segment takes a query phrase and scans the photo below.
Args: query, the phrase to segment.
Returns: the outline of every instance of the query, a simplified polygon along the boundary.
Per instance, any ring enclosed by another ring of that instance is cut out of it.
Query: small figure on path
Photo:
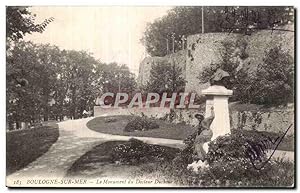
[[[84,118],[87,118],[89,114],[89,112],[85,110],[84,109],[83,113],[82,113]]]

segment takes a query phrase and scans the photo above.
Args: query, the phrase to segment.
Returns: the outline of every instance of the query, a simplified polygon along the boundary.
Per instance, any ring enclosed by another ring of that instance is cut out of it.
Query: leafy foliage
[[[52,92],[55,87],[55,81],[56,77],[55,72],[57,68],[58,60],[57,56],[58,52],[58,48],[54,46],[44,45],[35,45],[32,43],[18,42],[15,46],[11,53],[7,58],[7,72],[6,76],[7,80],[7,112],[9,116],[8,119],[17,119],[25,121],[30,121],[39,118],[40,112],[43,112],[47,114],[47,106]]]
[[[112,82],[114,85],[113,89],[108,91],[118,92],[116,81],[117,82],[119,78],[112,75],[118,74],[122,77],[122,91],[132,92],[135,87],[135,80],[132,74],[127,67],[114,64],[103,64],[95,59],[92,55],[84,51],[62,50],[55,46],[34,44],[30,42],[17,41],[7,57],[7,114],[9,124],[22,122],[34,122],[39,121],[43,118],[45,120],[51,119],[62,120],[64,116],[72,118],[81,118],[83,110],[91,110],[94,105],[96,97],[107,87],[106,83]],[[113,74],[105,77],[104,75]]]
[[[170,63],[166,62],[160,62],[162,63],[157,63],[153,64],[150,73],[150,77],[145,90],[149,92],[154,92],[160,94],[164,93],[165,92],[169,93],[180,92],[184,90],[184,87],[186,82],[183,77],[182,74],[182,70],[180,67]]]
[[[258,29],[272,29],[277,27],[277,26],[286,24],[289,22],[293,22],[293,8],[289,7],[262,7],[222,6],[211,6],[207,7],[204,7],[203,11],[204,19],[204,33],[213,32],[230,32],[248,34]],[[156,20],[148,25],[143,37],[142,40],[148,52],[152,56],[163,56],[169,53],[172,48],[172,43],[174,38],[174,43],[175,51],[185,48],[186,43],[184,44],[188,35],[200,33],[202,32],[202,6],[179,6],[181,7],[176,7],[170,10],[166,16]],[[169,46],[165,45],[168,39]]]
[[[128,66],[124,65],[125,64],[119,65],[116,63],[111,63],[109,64],[101,64],[96,67],[97,81],[97,85],[100,93],[110,92],[115,93],[121,92],[129,94],[133,92],[134,91],[136,87],[135,76],[134,74],[130,72]]]
[[[118,162],[123,164],[127,164],[134,165],[147,162],[160,161],[168,161],[172,160],[178,151],[176,149],[168,147],[164,147],[156,145],[150,145],[143,142],[139,140],[132,138],[127,143],[121,144],[114,147],[112,153],[111,151],[111,155],[113,162]]]
[[[194,149],[194,145],[195,139],[197,136],[198,130],[183,140],[184,145],[185,143],[185,148],[181,151],[179,153],[175,158],[173,161],[176,165],[180,165],[182,168],[186,168],[188,164],[191,164],[194,160],[194,153],[195,155]]]
[[[257,132],[249,134],[242,132],[236,131],[229,135],[221,136],[220,136],[210,143],[209,144],[209,149],[207,155],[207,159],[209,163],[212,163],[216,161],[221,162],[230,162],[234,160],[242,160],[242,161],[250,163],[250,159],[249,154],[251,150],[256,151],[252,153],[258,155],[256,156],[261,158],[259,159],[264,159],[265,155],[266,148],[258,149],[257,150],[249,148],[249,144],[252,144],[254,148],[254,144],[258,145],[267,140],[267,136],[261,135]]]
[[[138,117],[135,117],[127,123],[127,124],[124,129],[125,132],[141,131],[152,130],[150,129],[155,129],[159,128],[159,126],[155,121],[150,119],[145,116],[140,117],[136,116]]]
[[[228,40],[222,42],[222,47],[220,51],[222,59],[220,63],[210,65],[201,72],[198,77],[201,83],[209,82],[213,74],[219,69],[221,69],[229,73],[230,77],[229,81],[225,82],[224,86],[234,90],[234,95],[232,100],[238,100],[245,103],[261,104],[266,105],[279,105],[288,103],[293,101],[294,75],[294,69],[293,58],[288,52],[283,50],[280,45],[272,48],[266,51],[265,56],[262,63],[251,72],[245,65],[245,61],[248,57],[248,53],[246,51],[247,47],[247,43],[242,37],[236,41]]]
[[[246,134],[239,131],[235,131],[231,135],[225,136],[220,136],[209,144],[209,151],[207,155],[207,160],[209,163],[209,167],[203,168],[197,173],[187,169],[187,164],[192,163],[186,157],[191,157],[192,151],[188,152],[181,152],[170,162],[157,163],[157,164],[149,168],[145,168],[145,173],[155,171],[159,171],[163,177],[173,181],[177,184],[182,186],[211,187],[255,187],[259,186],[266,187],[292,186],[294,182],[294,163],[280,160],[271,160],[259,170],[254,168],[247,154],[247,144],[250,143],[259,145],[266,137],[259,134]],[[261,149],[254,150],[256,154],[260,154],[261,160],[265,159],[265,152]]]
[[[120,91],[127,92],[132,92],[135,87],[135,81],[134,76],[125,65],[111,64],[103,64],[95,59],[91,54],[83,51],[64,50],[60,50],[55,46],[34,44],[30,42],[26,42],[20,41],[24,36],[33,32],[43,32],[48,24],[54,20],[54,18],[50,18],[39,24],[35,23],[35,17],[27,7],[7,6],[6,12],[7,56],[7,115],[10,129],[12,127],[12,123],[16,123],[19,129],[19,122],[33,122],[40,121],[43,116],[44,121],[50,119],[62,120],[64,116],[75,118],[81,118],[83,110],[89,110],[93,108],[94,101],[98,94],[104,91],[116,92]]]
[[[261,170],[255,170],[252,166],[240,161],[225,162],[215,162],[208,168],[203,169],[198,173],[193,172],[185,167],[181,167],[181,165],[173,162],[156,163],[155,165],[150,166],[142,168],[143,173],[159,172],[161,176],[170,180],[181,186],[196,187],[231,187],[235,188],[240,187],[288,187],[293,186],[295,178],[294,177],[294,163],[287,161],[275,160],[277,161],[271,161]]]
[[[240,70],[237,75],[237,83],[235,88],[236,98],[240,100],[245,103],[260,104],[270,106],[286,104],[289,102],[293,102],[293,98],[294,94],[293,90],[294,86],[294,63],[292,58],[290,54],[282,49],[281,46],[276,46],[265,52],[265,58],[263,59],[263,63],[259,64],[255,72],[250,73],[246,71]]]
[[[97,95],[97,91],[94,86],[95,77],[95,73],[94,69],[98,62],[89,53],[82,51],[72,51],[63,51],[62,64],[61,66],[62,68],[58,76],[62,86],[63,92],[58,93],[58,97],[61,93],[64,96],[60,96],[61,99],[64,98],[64,103],[66,106],[67,114],[71,117],[75,118],[80,118],[82,115],[82,113],[85,109],[90,110],[94,104],[94,101]]]
[[[42,33],[45,29],[48,24],[54,20],[54,18],[53,17],[46,19],[42,23],[38,24],[35,23],[35,15],[31,15],[33,14],[28,10],[28,7],[7,6],[6,9],[6,34],[9,39],[15,41],[21,39],[28,33],[37,32]]]
[[[249,102],[259,104],[273,105],[284,104],[288,103],[293,101],[294,93],[293,94],[294,86],[294,64],[293,59],[289,53],[282,50],[281,46],[275,46],[265,53],[266,55],[263,61],[258,67],[255,78],[250,81],[249,90],[241,91],[250,93]]]
[[[239,80],[239,71],[242,67],[243,66],[243,62],[247,57],[248,59],[248,55],[246,51],[247,45],[247,43],[244,38],[240,38],[235,41],[231,40],[226,40],[222,42],[222,46],[220,49],[221,58],[222,58],[220,63],[212,64],[207,67],[204,68],[201,72],[198,77],[201,83],[204,83],[209,82],[214,73],[219,69],[221,69],[229,73],[230,77],[230,80],[226,82],[224,86],[228,88],[235,89]]]

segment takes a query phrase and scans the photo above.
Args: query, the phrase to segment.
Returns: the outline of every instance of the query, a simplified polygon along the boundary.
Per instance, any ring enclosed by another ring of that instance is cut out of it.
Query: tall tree
[[[61,99],[65,101],[67,110],[69,116],[75,119],[81,117],[82,111],[87,108],[91,108],[92,103],[96,97],[96,90],[92,84],[95,80],[95,67],[98,63],[89,53],[82,51],[72,51],[64,51],[63,61],[60,67],[59,80],[62,81],[61,86],[63,86]]]
[[[31,42],[17,41],[7,57],[7,72],[6,76],[7,80],[7,114],[9,124],[24,122],[33,122],[42,120],[46,121],[51,118],[52,119],[62,120],[66,116],[73,118],[81,118],[82,114],[84,110],[91,110],[100,91],[121,92],[132,92],[135,87],[135,81],[134,76],[126,65],[110,64],[104,64],[97,60],[90,54],[84,51],[62,50],[55,46],[35,44]]]
[[[60,61],[59,50],[57,47],[48,45],[37,45],[30,42],[17,42],[7,59],[7,102],[8,112],[14,112],[14,117],[19,117],[19,121],[32,122],[39,120],[39,115],[43,115],[44,120],[48,120],[49,103],[52,97],[51,96],[54,92],[56,80],[56,72]]]
[[[160,62],[162,63],[157,63],[152,65],[150,73],[150,78],[146,86],[146,91],[151,92],[155,92],[161,94],[164,92],[171,93],[184,91],[185,81],[183,77],[181,68],[173,64],[166,62]]]
[[[134,91],[136,87],[136,83],[134,74],[130,72],[129,68],[125,65],[119,65],[116,63],[111,63],[109,64],[104,64],[98,65],[96,73],[97,79],[97,84],[98,88],[101,93],[108,92],[116,93],[121,92],[130,94]]]
[[[35,94],[37,89],[34,85],[29,83],[29,79],[32,77],[29,74],[34,72],[28,72],[27,69],[30,69],[33,64],[35,58],[35,50],[30,42],[28,47],[26,48],[23,43],[20,43],[19,48],[16,48],[17,41],[22,39],[27,33],[38,32],[43,32],[48,24],[54,20],[54,18],[50,18],[39,24],[35,23],[35,16],[28,9],[28,7],[24,7],[8,6],[6,9],[6,50],[7,62],[6,66],[7,86],[7,108],[8,120],[9,124],[13,122],[17,123],[17,128],[19,128],[19,121],[31,121],[36,119],[37,109],[39,109],[38,100]],[[29,50],[26,56],[31,58],[26,58],[19,57],[16,53],[20,54],[20,55],[24,54],[24,50]],[[26,65],[21,68],[21,64]]]
[[[266,51],[265,57],[262,63],[258,65],[256,76],[249,88],[250,90],[250,95],[249,102],[254,103],[269,105],[287,104],[289,102],[293,102],[294,96],[294,62],[292,56],[286,51],[281,48],[281,46],[276,46]]]

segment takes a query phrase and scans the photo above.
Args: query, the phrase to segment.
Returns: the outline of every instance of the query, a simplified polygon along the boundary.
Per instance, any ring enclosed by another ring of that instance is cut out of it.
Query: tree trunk
[[[44,121],[48,121],[49,117],[48,108],[48,106],[46,106],[44,112]]]
[[[49,103],[48,105],[50,92],[49,89],[48,84],[43,85],[46,86],[43,90],[43,96],[44,94],[43,98],[44,98],[43,104],[44,108],[43,107],[44,111],[43,113],[44,121],[48,121],[49,119]]]
[[[20,127],[20,122],[18,121],[16,121],[16,129],[18,130]]]

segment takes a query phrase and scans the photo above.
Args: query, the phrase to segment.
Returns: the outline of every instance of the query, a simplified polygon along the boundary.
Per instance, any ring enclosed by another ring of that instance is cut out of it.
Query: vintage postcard
[[[295,8],[290,6],[176,6],[172,7],[160,6],[75,6],[6,6],[6,187],[79,187],[114,188],[118,187],[209,188],[295,188],[295,60]]]

